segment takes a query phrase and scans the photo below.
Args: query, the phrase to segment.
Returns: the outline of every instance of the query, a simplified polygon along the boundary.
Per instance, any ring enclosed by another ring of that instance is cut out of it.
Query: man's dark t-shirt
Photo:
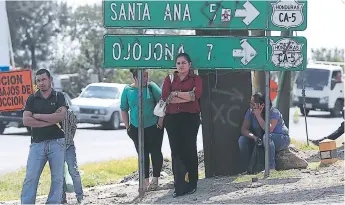
[[[24,110],[32,112],[34,114],[51,114],[56,112],[59,108],[63,106],[67,108],[66,102],[63,94],[54,90],[53,90],[49,96],[46,100],[41,94],[40,91],[38,91],[28,97]],[[64,133],[62,129],[56,124],[45,127],[32,128],[31,137],[31,141],[36,143],[44,141],[53,139],[64,138]]]

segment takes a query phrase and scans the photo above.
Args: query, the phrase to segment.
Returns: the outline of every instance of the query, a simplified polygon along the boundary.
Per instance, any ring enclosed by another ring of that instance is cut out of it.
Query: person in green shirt
[[[153,82],[148,82],[148,74],[147,70],[144,70],[143,86],[143,101],[144,145],[145,181],[147,190],[155,190],[158,186],[158,178],[159,178],[163,163],[163,156],[161,150],[164,132],[163,123],[163,118],[156,117],[153,112],[156,105],[161,97],[161,89]],[[138,78],[138,74],[137,70],[131,70],[134,82],[132,84],[125,87],[121,97],[121,105],[120,105],[122,117],[127,130],[127,133],[134,143],[137,153],[139,153],[138,148],[139,141],[138,140]],[[152,182],[149,181],[149,176],[150,160],[149,155],[151,155],[153,174]]]

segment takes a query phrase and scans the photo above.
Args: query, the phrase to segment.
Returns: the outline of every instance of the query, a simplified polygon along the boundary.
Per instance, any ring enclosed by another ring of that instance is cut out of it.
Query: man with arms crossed
[[[63,121],[66,115],[68,107],[65,101],[64,95],[55,91],[52,87],[52,78],[48,70],[44,69],[41,69],[36,72],[36,76],[35,78],[38,89],[38,91],[28,97],[23,114],[23,124],[26,126],[32,127],[31,138],[31,142],[29,154],[27,162],[26,175],[22,189],[21,200],[21,204],[35,204],[37,189],[40,177],[43,169],[47,161],[49,161],[51,176],[51,183],[50,192],[47,200],[47,204],[60,204],[62,199],[62,195],[64,175],[64,168],[65,144],[64,133],[59,122]]]

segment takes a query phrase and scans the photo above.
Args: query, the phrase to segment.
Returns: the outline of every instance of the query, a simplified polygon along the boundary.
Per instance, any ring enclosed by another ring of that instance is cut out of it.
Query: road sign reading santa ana
[[[184,29],[257,29],[281,31],[289,29],[290,30],[302,31],[306,29],[307,25],[307,0],[270,0],[266,1],[262,0],[258,0],[204,1],[159,1],[155,0],[141,1],[125,1],[103,0],[104,22],[104,27],[111,28],[143,28]]]
[[[142,35],[105,35],[104,40],[104,67],[109,68],[173,68],[175,65],[174,60],[178,53],[185,52],[191,55],[193,67],[197,69],[240,69],[263,70],[273,70],[296,71],[305,70],[307,59],[307,40],[303,37],[239,37],[213,36],[164,36]]]

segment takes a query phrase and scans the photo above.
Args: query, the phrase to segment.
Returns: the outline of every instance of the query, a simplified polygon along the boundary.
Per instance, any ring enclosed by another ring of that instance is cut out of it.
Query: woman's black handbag
[[[264,147],[261,142],[261,146],[259,143],[255,143],[252,154],[247,170],[248,174],[256,174],[264,170],[265,168],[265,151]],[[258,140],[260,141],[262,140]]]
[[[252,126],[251,131],[252,133],[259,138],[257,142],[255,142],[255,143],[250,160],[249,164],[247,168],[247,173],[250,174],[255,174],[260,172],[264,170],[265,168],[265,150],[263,144],[263,138],[262,138],[265,132],[264,131],[259,125],[258,127],[254,128]],[[252,118],[254,118],[251,114],[252,121],[252,123],[254,119]]]

